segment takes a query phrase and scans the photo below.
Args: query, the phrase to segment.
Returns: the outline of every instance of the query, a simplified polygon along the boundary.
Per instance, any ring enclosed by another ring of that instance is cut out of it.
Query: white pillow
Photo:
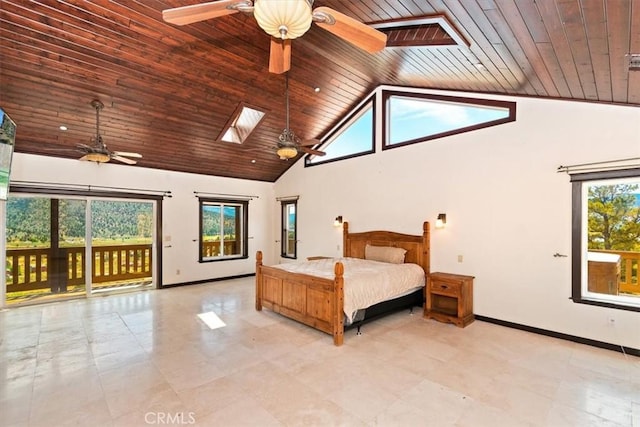
[[[404,259],[406,251],[405,249],[401,248],[382,246],[374,246],[367,244],[365,248],[365,259],[370,260],[397,264],[404,263]]]

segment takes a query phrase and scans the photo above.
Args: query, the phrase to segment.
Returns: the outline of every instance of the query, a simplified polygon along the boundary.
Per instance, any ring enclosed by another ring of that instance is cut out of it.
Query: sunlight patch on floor
[[[204,312],[206,313],[201,313],[197,315],[211,330],[221,328],[227,325],[213,312]]]

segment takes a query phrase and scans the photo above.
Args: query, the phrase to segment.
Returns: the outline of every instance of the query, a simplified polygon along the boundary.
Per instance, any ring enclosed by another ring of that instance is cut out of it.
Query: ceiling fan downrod
[[[104,108],[104,104],[100,101],[98,100],[93,100],[91,101],[91,105],[96,111],[96,144],[102,145],[100,143],[100,134],[99,130],[100,126],[99,115],[100,111]]]
[[[295,134],[290,128],[290,115],[289,92],[289,86],[288,71],[285,75],[285,88],[286,110],[286,126],[282,133],[279,137],[280,142],[286,145],[294,145],[299,142],[299,138]]]

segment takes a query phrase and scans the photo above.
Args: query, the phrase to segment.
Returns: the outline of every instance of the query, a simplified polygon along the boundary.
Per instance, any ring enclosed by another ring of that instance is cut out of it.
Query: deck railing
[[[152,259],[152,244],[141,244],[137,245],[92,246],[92,283],[104,283],[146,278],[151,277]],[[22,248],[6,250],[6,273],[7,293],[52,288],[52,248]],[[66,258],[66,285],[80,285],[85,283],[85,247],[59,248],[59,256]]]
[[[620,276],[618,284],[618,293],[629,293],[637,295],[640,295],[640,283],[639,279],[640,265],[640,252],[628,251],[602,250],[589,250],[595,252],[607,253],[620,255]]]
[[[206,241],[202,243],[202,257],[205,258],[211,257],[220,256],[220,241]],[[238,248],[237,241],[233,240],[224,240],[224,255],[233,255],[238,254]]]

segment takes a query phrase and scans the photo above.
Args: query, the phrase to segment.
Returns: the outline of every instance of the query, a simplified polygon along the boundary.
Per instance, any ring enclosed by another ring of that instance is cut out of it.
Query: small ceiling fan
[[[166,22],[177,25],[184,25],[232,14],[239,12],[252,13],[260,27],[268,34],[272,36],[270,49],[269,68],[270,73],[280,74],[289,70],[291,65],[291,40],[301,36],[310,28],[312,22],[359,48],[371,53],[378,52],[385,47],[387,38],[385,34],[353,18],[327,7],[318,7],[312,10],[313,0],[221,0],[163,10],[163,18]]]
[[[285,73],[285,80],[286,113],[286,127],[279,136],[276,151],[281,160],[287,160],[295,157],[301,152],[314,155],[323,156],[327,153],[322,151],[309,148],[310,147],[321,143],[321,141],[316,139],[301,141],[290,128],[289,95],[288,73]]]
[[[95,145],[77,144],[78,150],[85,154],[79,160],[88,161],[92,161],[98,163],[105,163],[114,160],[130,165],[138,163],[130,158],[142,158],[142,154],[131,152],[109,151],[100,134],[100,111],[104,108],[104,104],[98,100],[93,100],[90,105],[96,109],[96,130]]]

